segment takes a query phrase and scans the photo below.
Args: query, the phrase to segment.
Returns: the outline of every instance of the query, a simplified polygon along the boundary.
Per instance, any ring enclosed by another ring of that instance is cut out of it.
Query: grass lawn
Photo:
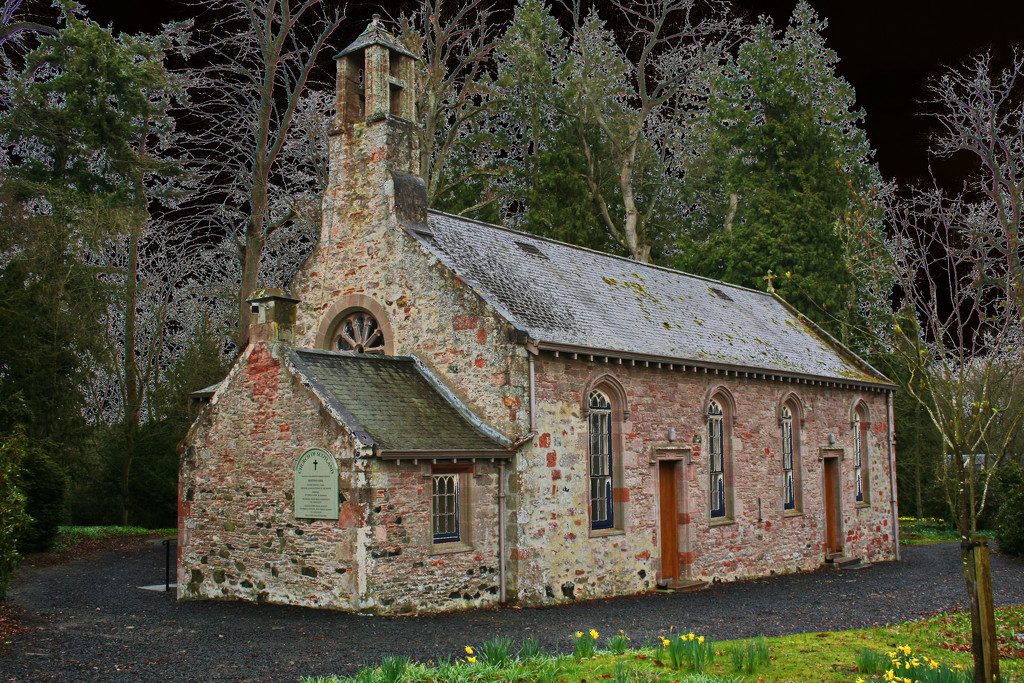
[[[757,641],[729,641],[712,644],[714,655],[702,674],[692,673],[685,665],[675,670],[664,647],[629,643],[624,652],[615,653],[616,643],[609,642],[616,634],[599,634],[596,641],[597,653],[591,657],[553,656],[529,651],[536,643],[525,643],[527,652],[515,657],[524,644],[505,646],[513,653],[500,665],[488,663],[500,659],[502,647],[494,647],[495,642],[470,644],[474,650],[455,660],[426,665],[409,663],[403,658],[389,658],[375,666],[365,668],[354,678],[307,678],[304,683],[331,683],[463,682],[536,681],[540,683],[596,683],[607,680],[619,682],[658,681],[688,683],[712,683],[730,681],[757,683],[854,683],[859,677],[866,682],[885,680],[885,668],[873,673],[857,670],[858,652],[872,650],[887,669],[892,667],[888,654],[902,647],[909,648],[911,655],[901,655],[905,661],[917,656],[926,668],[925,657],[937,661],[947,673],[946,678],[909,677],[910,681],[970,682],[957,668],[970,666],[968,615],[956,613],[879,628],[823,633],[812,633],[765,639],[767,663],[738,668],[750,661],[747,654],[757,650]],[[1001,656],[1001,671],[1004,683],[1024,683],[1024,606],[997,609],[997,625]],[[736,650],[745,653],[738,663]],[[675,640],[678,634],[665,634]],[[566,643],[574,641],[571,633]],[[487,653],[497,650],[489,659]]]
[[[947,521],[937,518],[923,518],[899,517],[900,539],[902,545],[923,545],[950,542],[960,542],[959,534]],[[995,537],[994,531],[979,530],[979,535],[985,536],[991,539]]]
[[[60,526],[53,545],[53,551],[63,551],[85,541],[95,541],[130,536],[176,536],[178,529],[147,529],[139,527],[113,526]]]

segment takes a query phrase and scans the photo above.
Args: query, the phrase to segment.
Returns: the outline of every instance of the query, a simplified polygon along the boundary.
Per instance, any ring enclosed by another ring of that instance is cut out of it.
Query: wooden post
[[[981,635],[982,654],[984,663],[983,680],[987,683],[1000,683],[998,644],[996,634],[989,551],[987,539],[979,538],[972,545],[973,572],[976,580],[977,598]]]

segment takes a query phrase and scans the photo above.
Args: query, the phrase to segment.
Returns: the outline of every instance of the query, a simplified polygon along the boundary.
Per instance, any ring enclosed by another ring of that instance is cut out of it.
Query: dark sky
[[[928,119],[916,114],[924,94],[923,83],[943,65],[957,65],[978,51],[989,48],[1006,55],[1011,45],[1024,43],[1024,0],[981,0],[977,2],[930,2],[926,0],[810,0],[813,7],[828,20],[827,42],[840,56],[840,71],[855,88],[860,106],[866,111],[866,129],[884,176],[908,180],[925,174],[927,168],[925,136],[929,125]],[[200,0],[185,1],[171,0],[82,0],[93,18],[126,31],[155,30],[165,19],[192,17],[203,4]],[[394,11],[410,0],[378,2],[349,2],[349,19],[333,41],[335,49],[344,46],[360,32],[368,16],[381,7]],[[780,28],[790,15],[796,0],[733,0],[736,11],[753,16],[769,14]]]

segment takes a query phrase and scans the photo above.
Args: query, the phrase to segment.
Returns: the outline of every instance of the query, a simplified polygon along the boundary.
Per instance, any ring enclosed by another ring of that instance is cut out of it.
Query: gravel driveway
[[[567,649],[569,633],[590,627],[609,634],[623,628],[638,643],[666,630],[695,631],[719,639],[844,629],[902,621],[965,606],[965,593],[960,575],[957,544],[905,548],[903,562],[878,564],[864,571],[842,572],[833,570],[717,585],[697,593],[645,595],[545,608],[488,609],[426,617],[371,617],[292,607],[231,602],[174,602],[173,593],[140,590],[138,586],[164,581],[164,549],[150,543],[131,551],[106,551],[63,564],[24,569],[15,582],[11,600],[27,612],[27,629],[0,651],[0,681],[295,681],[305,675],[351,674],[359,665],[389,654],[404,654],[419,659],[460,655],[465,644],[478,644],[493,636],[537,637],[549,648]],[[997,605],[1024,604],[1024,561],[993,554],[993,581]]]

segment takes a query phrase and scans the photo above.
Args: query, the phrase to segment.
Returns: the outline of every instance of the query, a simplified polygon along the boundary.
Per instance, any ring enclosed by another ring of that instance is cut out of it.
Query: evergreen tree
[[[857,323],[857,269],[868,266],[866,252],[875,246],[879,233],[870,199],[881,185],[865,135],[858,126],[863,115],[854,108],[854,91],[836,72],[837,55],[825,45],[822,33],[826,26],[804,0],[798,2],[787,30],[779,34],[764,17],[734,58],[711,74],[711,96],[693,134],[704,139],[690,171],[689,238],[680,243],[676,264],[684,270],[763,290],[769,270],[776,275],[773,285],[781,296],[845,341],[850,341],[850,328]]]
[[[477,122],[497,171],[490,183],[480,183],[481,192],[498,195],[504,217],[511,225],[645,261],[658,258],[677,232],[684,169],[678,167],[678,150],[686,144],[681,123],[690,115],[688,109],[699,88],[693,77],[722,54],[731,27],[715,5],[694,0],[651,0],[612,6],[608,24],[596,11],[576,3],[566,8],[567,31],[540,0],[527,0],[517,7],[511,26],[495,50],[496,78],[490,97],[495,114]],[[621,25],[629,38],[621,43],[609,24]]]
[[[154,382],[141,349],[144,332],[146,289],[154,286],[144,274],[145,236],[150,223],[150,204],[178,168],[157,154],[174,130],[165,110],[177,91],[161,64],[173,37],[168,34],[154,38],[118,35],[68,10],[63,17],[64,28],[40,40],[40,47],[26,56],[26,68],[13,85],[11,104],[0,120],[8,158],[3,173],[4,209],[13,223],[29,228],[5,237],[13,255],[0,270],[0,291],[7,293],[8,319],[19,321],[24,337],[0,345],[0,360],[34,412],[35,437],[52,439],[65,448],[82,446],[85,413],[119,421],[119,445],[126,457],[121,493],[123,508],[147,389]],[[114,378],[117,388],[113,412],[84,401],[82,389],[98,376]],[[65,454],[64,466],[79,459]]]

